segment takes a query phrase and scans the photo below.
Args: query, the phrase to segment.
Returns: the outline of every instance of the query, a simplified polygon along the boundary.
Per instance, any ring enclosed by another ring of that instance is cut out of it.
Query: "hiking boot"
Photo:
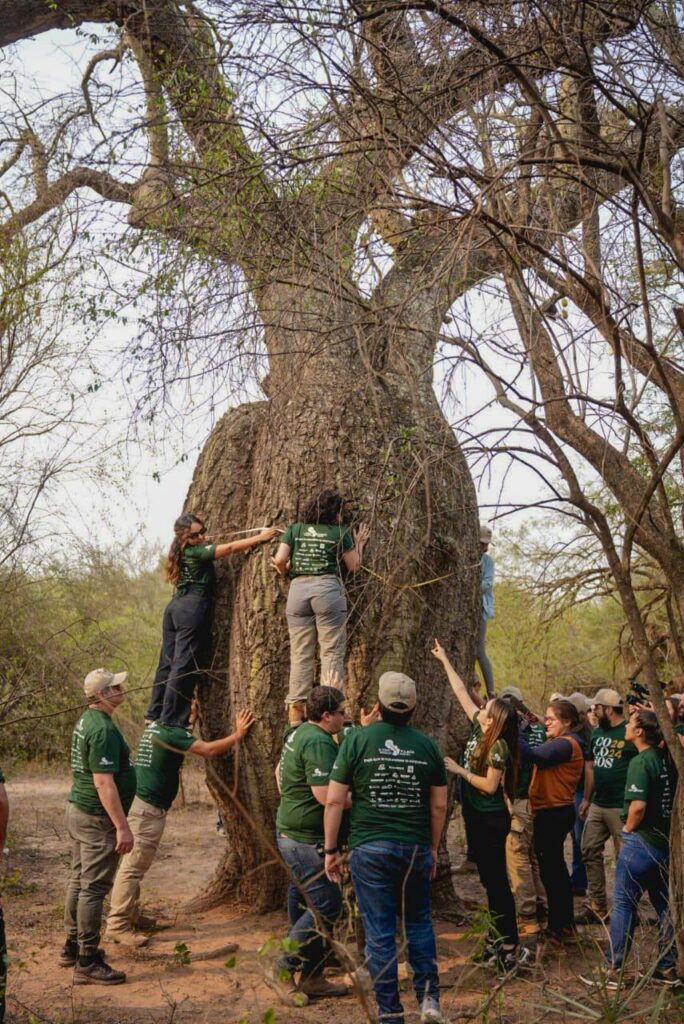
[[[300,992],[305,994],[310,999],[316,999],[347,996],[349,990],[346,984],[334,984],[330,982],[322,974],[312,976],[300,982]]]
[[[59,955],[58,962],[61,967],[74,967],[77,963],[79,951],[78,942],[74,940],[66,940]]]
[[[305,719],[306,703],[305,701],[298,701],[287,705],[288,717],[288,721],[291,726],[297,726],[303,723]]]
[[[575,924],[590,925],[599,925],[608,926],[610,919],[607,908],[599,907],[595,905],[586,905],[581,912],[574,916]]]
[[[74,967],[73,984],[94,984],[110,985],[123,984],[126,980],[125,972],[114,969],[104,960],[104,951],[99,950],[90,964],[84,965],[79,962]]]
[[[421,1013],[420,1020],[421,1024],[447,1024],[447,1020],[441,1012],[439,1001],[434,997],[430,996],[426,996],[421,1005]]]
[[[114,929],[108,928],[105,935],[105,940],[127,946],[133,948],[141,948],[149,944],[150,936],[143,933],[138,933],[132,928],[124,928]]]
[[[577,931],[574,927],[566,927],[557,932],[551,931],[547,929],[543,934],[546,945],[556,949],[560,949],[565,947],[570,944],[576,944],[579,940],[579,935]]]
[[[538,936],[541,930],[541,926],[536,917],[531,918],[520,918],[518,921],[518,931],[520,936]]]
[[[294,979],[292,972],[275,964],[271,976],[267,980],[269,985],[277,995],[283,1005],[290,1007],[302,1007],[308,1005],[309,1001],[308,995],[299,989]]]

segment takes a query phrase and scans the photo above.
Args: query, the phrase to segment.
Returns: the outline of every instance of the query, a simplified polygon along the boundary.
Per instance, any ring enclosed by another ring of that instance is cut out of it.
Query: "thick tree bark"
[[[346,691],[353,709],[372,704],[381,672],[399,668],[417,679],[420,704],[414,722],[434,737],[444,751],[457,752],[466,727],[429,649],[436,634],[452,652],[462,673],[471,674],[479,607],[479,564],[475,492],[465,460],[438,406],[429,380],[421,381],[407,372],[372,376],[359,353],[365,339],[352,346],[339,318],[330,342],[314,353],[306,331],[298,347],[290,331],[288,351],[307,353],[306,357],[272,361],[268,401],[230,411],[217,426],[200,457],[186,507],[206,516],[215,538],[245,526],[294,521],[303,500],[318,489],[336,486],[372,526],[373,536],[367,551],[368,568],[346,582],[350,609]],[[287,586],[270,570],[268,549],[260,548],[219,564],[219,585],[214,622],[212,676],[201,701],[206,735],[217,736],[227,729],[237,709],[249,705],[257,712],[258,722],[241,750],[237,772],[226,764],[209,773],[209,784],[225,818],[229,838],[227,851],[207,898],[237,898],[266,910],[280,901],[284,879],[271,854],[277,794],[273,772],[282,746],[289,661],[285,608]],[[280,296],[279,309],[304,308],[300,295]],[[445,863],[439,895],[442,902],[453,896]]]

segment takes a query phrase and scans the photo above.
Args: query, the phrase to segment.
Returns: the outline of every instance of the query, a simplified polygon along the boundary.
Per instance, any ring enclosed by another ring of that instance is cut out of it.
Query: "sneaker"
[[[299,989],[294,979],[292,972],[275,964],[271,974],[267,981],[269,985],[277,995],[282,1004],[289,1007],[302,1007],[308,1005],[309,1001],[308,995]]]
[[[150,936],[143,933],[139,933],[130,928],[112,929],[108,928],[104,937],[107,942],[111,942],[127,946],[131,948],[141,948],[149,944]]]
[[[95,984],[112,985],[124,983],[126,979],[125,972],[114,969],[105,961],[103,951],[99,949],[91,964],[83,965],[79,962],[74,966],[73,984]]]
[[[530,967],[534,962],[534,956],[531,949],[526,946],[518,946],[516,949],[509,951],[500,950],[495,965],[497,969],[497,977],[501,978],[516,973],[520,969],[524,969]]]
[[[487,941],[484,946],[477,949],[470,955],[470,962],[479,963],[488,966],[493,966],[496,962],[499,956],[499,948],[495,943]]]
[[[656,969],[651,976],[651,980],[655,983],[674,988],[678,988],[684,986],[684,980],[678,975],[675,967]]]
[[[73,967],[77,964],[79,949],[78,942],[74,940],[66,940],[64,945],[60,953],[58,960],[59,965],[63,967]]]
[[[589,988],[597,990],[617,991],[621,987],[620,982],[621,980],[619,971],[606,966],[601,968],[597,972],[590,974],[580,974],[579,978],[582,983]],[[623,975],[622,982],[626,980]]]
[[[321,974],[312,976],[300,982],[300,992],[304,994],[310,999],[315,999],[347,996],[349,990],[346,984],[333,984]]]
[[[420,1020],[421,1024],[447,1024],[447,1020],[442,1013],[440,1008],[439,1001],[435,998],[430,996],[426,996],[421,1005],[421,1013]]]

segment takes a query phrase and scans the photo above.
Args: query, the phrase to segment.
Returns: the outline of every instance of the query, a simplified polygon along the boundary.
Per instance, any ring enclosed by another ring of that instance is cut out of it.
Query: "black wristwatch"
[[[324,854],[327,855],[331,855],[335,854],[339,852],[339,847],[335,846],[337,847],[331,848],[324,848]]]

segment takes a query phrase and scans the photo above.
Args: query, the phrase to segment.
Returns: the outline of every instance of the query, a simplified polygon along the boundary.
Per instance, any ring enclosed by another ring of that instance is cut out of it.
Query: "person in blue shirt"
[[[493,595],[494,573],[494,562],[488,551],[492,536],[491,527],[480,524],[480,554],[482,607],[477,655],[477,660],[485,682],[488,699],[495,696],[494,678],[492,666],[486,652],[486,644],[487,622],[494,617],[494,599]]]

